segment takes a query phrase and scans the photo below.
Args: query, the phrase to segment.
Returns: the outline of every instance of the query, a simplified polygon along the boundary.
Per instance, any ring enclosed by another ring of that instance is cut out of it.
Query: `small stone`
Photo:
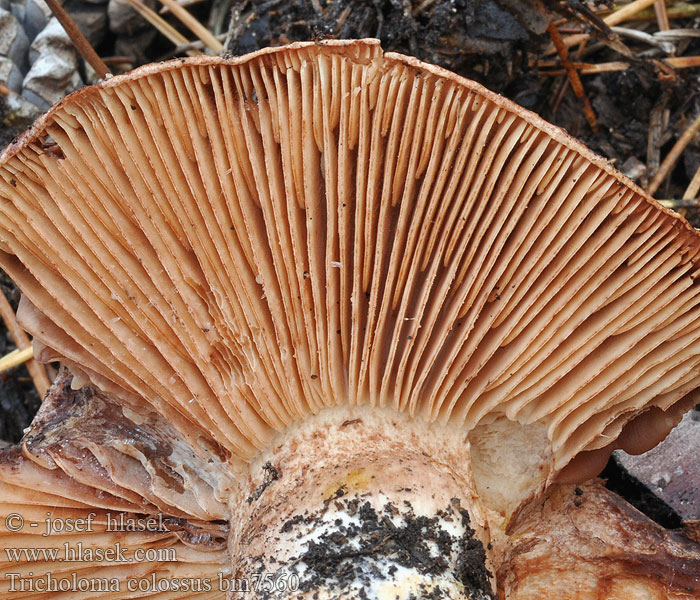
[[[23,76],[16,64],[15,64],[8,58],[0,55],[0,83],[1,83],[14,92],[20,93],[22,88]]]
[[[152,26],[125,0],[109,0],[108,8],[109,28],[113,33],[124,34],[131,36]],[[147,0],[143,3],[150,8],[155,8],[155,0]]]
[[[49,22],[45,28],[38,34],[32,43],[29,50],[29,60],[32,65],[37,60],[40,55],[45,53],[51,49],[58,49],[65,47],[73,48],[72,42],[58,20],[54,17]]]
[[[4,97],[5,107],[5,116],[4,125],[10,125],[20,127],[23,129],[30,125],[35,119],[39,117],[42,112],[38,107],[21,96],[12,94],[9,94]]]
[[[26,0],[22,20],[23,28],[30,42],[34,40],[39,33],[44,29],[52,17],[51,11],[47,4],[42,0]]]
[[[622,165],[621,170],[625,175],[635,182],[639,182],[647,174],[647,166],[634,156],[630,156]]]
[[[86,3],[84,0],[68,0],[63,6],[76,23],[83,34],[87,39],[90,44],[94,47],[98,46],[102,41],[106,32],[107,24],[107,4]]]
[[[74,91],[82,85],[82,81],[78,72],[78,59],[77,52],[59,22],[54,17],[46,27],[36,38],[30,48],[30,61],[32,65],[24,81],[22,95],[27,100],[45,110],[49,108],[70,92]]]
[[[29,46],[29,42],[25,33],[16,17],[10,12],[0,8],[0,55],[7,57],[21,70],[26,67],[26,53]]]

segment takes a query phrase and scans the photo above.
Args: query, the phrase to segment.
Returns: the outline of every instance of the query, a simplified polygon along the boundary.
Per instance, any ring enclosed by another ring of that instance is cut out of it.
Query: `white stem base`
[[[381,599],[402,600],[425,598],[484,599],[493,597],[489,566],[489,537],[484,516],[477,503],[469,465],[469,447],[462,433],[416,421],[393,411],[363,407],[332,408],[288,431],[250,468],[249,486],[233,503],[230,544],[235,582],[238,587],[228,597],[273,598]],[[252,588],[248,597],[239,589],[246,585]]]

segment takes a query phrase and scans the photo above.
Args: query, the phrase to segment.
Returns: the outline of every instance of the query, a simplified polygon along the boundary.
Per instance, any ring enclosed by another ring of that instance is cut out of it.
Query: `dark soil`
[[[25,366],[22,366],[0,374],[0,441],[17,442],[22,437],[23,431],[30,423],[40,404],[40,399],[27,370]],[[19,301],[19,291],[5,273],[0,270],[0,292],[5,294],[15,310]],[[0,321],[0,357],[15,349],[14,342],[1,319]]]
[[[379,514],[370,504],[356,497],[349,500],[344,497],[344,491],[341,487],[319,513],[295,517],[284,524],[282,530],[287,534],[299,526],[313,528],[331,504],[341,512],[357,520],[346,525],[339,518],[335,523],[335,528],[321,536],[318,541],[309,541],[307,550],[293,561],[291,569],[300,573],[300,592],[321,589],[349,590],[360,584],[359,595],[364,598],[364,589],[369,589],[371,582],[384,579],[387,575],[379,565],[392,565],[388,568],[390,576],[399,566],[411,569],[428,578],[443,576],[451,570],[448,557],[455,557],[456,565],[455,577],[464,586],[468,596],[485,600],[492,598],[489,580],[490,574],[485,565],[485,549],[471,527],[468,513],[456,498],[433,518],[415,515],[409,502],[400,507],[388,502]],[[450,593],[437,586],[421,594],[422,599],[451,597]],[[442,521],[461,521],[464,535],[453,535],[444,528]],[[394,524],[396,515],[401,517],[401,525]]]
[[[527,50],[542,48],[547,39],[545,34],[550,17],[542,4],[535,0],[497,2],[493,0],[461,0],[426,2],[412,2],[396,0],[351,0],[344,2],[321,1],[317,3],[305,0],[269,0],[265,2],[247,0],[236,4],[227,49],[231,54],[243,54],[268,46],[303,40],[331,38],[343,39],[372,37],[381,39],[384,50],[409,54],[481,82],[496,91],[503,92],[513,85],[526,67]]]

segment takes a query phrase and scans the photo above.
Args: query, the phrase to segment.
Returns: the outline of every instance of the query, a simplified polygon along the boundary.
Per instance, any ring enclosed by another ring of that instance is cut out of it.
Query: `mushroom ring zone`
[[[62,362],[62,368],[20,444],[0,451],[0,598],[493,599],[700,599],[700,549],[696,542],[652,523],[595,480],[613,448],[642,452],[656,444],[697,400],[700,383],[700,234],[567,134],[479,85],[410,57],[382,51],[376,39],[295,44],[238,57],[197,57],[146,66],[73,93],[50,110],[0,155],[0,265],[24,292],[17,317],[33,338],[38,360]]]

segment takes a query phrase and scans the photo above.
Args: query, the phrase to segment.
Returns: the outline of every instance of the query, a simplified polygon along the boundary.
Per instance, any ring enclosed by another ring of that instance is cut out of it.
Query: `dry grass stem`
[[[175,0],[159,0],[163,5],[168,7],[173,14],[177,18],[194,33],[196,37],[203,41],[206,46],[213,52],[217,54],[223,50],[223,44],[203,25]]]
[[[573,67],[577,71],[579,75],[592,75],[611,72],[623,71],[630,67],[630,63],[625,61],[613,61],[596,64],[581,62],[575,62],[571,63]],[[663,63],[672,68],[677,69],[700,67],[700,56],[692,56],[688,57],[671,57],[663,59]],[[562,76],[568,72],[564,69],[559,69],[548,71],[541,71],[540,75],[547,76]],[[541,61],[536,64],[541,69],[545,69],[549,67],[561,66],[553,61]]]
[[[15,314],[10,304],[4,294],[0,292],[0,316],[3,320],[19,351],[26,351],[33,352],[32,348],[32,344],[27,335],[17,322]],[[43,397],[51,384],[44,367],[34,360],[30,360],[27,364],[27,368],[39,395]],[[25,359],[21,362],[24,362],[29,359]]]
[[[612,13],[603,19],[606,24],[612,27],[632,18],[639,12],[655,4],[659,0],[635,0],[622,8]],[[577,34],[565,37],[563,40],[564,45],[569,48],[579,45],[590,38],[590,34]],[[556,48],[552,47],[545,53],[548,55],[555,54]]]
[[[664,31],[670,29],[670,25],[665,0],[657,0],[654,4],[654,8],[659,29],[659,30]]]
[[[33,348],[30,344],[30,346],[22,350],[17,349],[0,358],[0,373],[18,366],[28,361],[33,358]]]
[[[189,40],[155,12],[147,6],[140,0],[127,0],[132,7],[162,34],[170,41],[177,46],[188,44]],[[197,50],[190,50],[186,53],[191,56],[202,54]]]
[[[662,206],[678,211],[685,209],[697,209],[700,205],[700,201],[696,198],[688,200],[682,199],[656,199]]]
[[[680,3],[667,7],[667,14],[669,19],[679,19],[692,18],[700,16],[700,4],[692,4]],[[655,11],[647,9],[635,16],[635,20],[644,21],[652,21],[656,20],[656,16]]]
[[[201,3],[205,0],[177,0],[179,5],[184,8]],[[171,12],[169,6],[162,6],[159,12],[162,15],[167,14]]]
[[[700,168],[699,166],[694,175],[683,196],[683,201],[691,201],[689,200],[697,201],[698,192],[700,191]]]

